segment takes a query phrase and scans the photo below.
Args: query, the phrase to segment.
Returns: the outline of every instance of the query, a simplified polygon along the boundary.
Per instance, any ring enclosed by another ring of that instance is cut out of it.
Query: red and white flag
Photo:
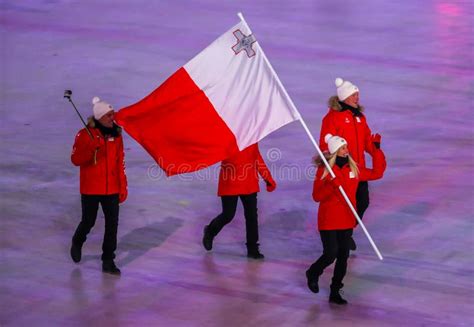
[[[149,95],[140,101],[119,111],[116,116],[117,123],[140,144],[147,150],[168,176],[198,170],[218,162],[255,143],[282,126],[298,119],[299,115],[275,74],[256,40],[244,22],[240,22],[225,33],[190,61],[178,70]]]

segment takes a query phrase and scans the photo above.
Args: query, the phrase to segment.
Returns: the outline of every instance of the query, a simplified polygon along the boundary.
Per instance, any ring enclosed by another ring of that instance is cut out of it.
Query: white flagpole
[[[320,156],[322,160],[329,172],[332,178],[336,177],[333,171],[329,165],[318,145],[308,128],[304,120],[297,109],[280,80],[278,76],[267,58],[263,50],[260,46],[258,40],[256,42],[260,49],[262,57],[270,69],[274,76],[280,88],[283,93],[287,98],[292,108],[296,114],[303,127],[310,139]],[[349,199],[342,186],[339,186],[339,190],[346,202],[350,208],[356,219],[363,230],[370,243],[377,255],[380,260],[384,260],[381,254],[373,240]],[[249,26],[245,20],[242,13],[239,11],[238,16],[251,34],[252,32]]]

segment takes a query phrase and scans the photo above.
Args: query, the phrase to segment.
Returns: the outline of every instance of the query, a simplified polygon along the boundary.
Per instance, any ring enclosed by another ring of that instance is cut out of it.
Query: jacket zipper
[[[108,195],[108,156],[107,143],[107,139],[104,138],[105,142],[105,149],[106,165],[106,195]]]
[[[357,163],[360,164],[359,149],[358,150],[359,146],[358,138],[357,127],[356,121],[354,117],[354,116],[352,117],[354,126],[356,142],[357,158]]]

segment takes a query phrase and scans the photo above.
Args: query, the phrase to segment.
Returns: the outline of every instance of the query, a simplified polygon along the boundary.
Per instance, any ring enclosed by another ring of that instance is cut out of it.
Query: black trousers
[[[309,273],[313,276],[319,276],[323,273],[324,269],[336,261],[331,286],[331,290],[338,290],[342,288],[343,284],[342,282],[347,270],[347,265],[350,249],[350,241],[353,231],[352,229],[347,229],[345,230],[324,230],[320,231],[320,234],[323,247],[323,254],[309,267]]]
[[[213,219],[209,225],[209,230],[212,236],[216,236],[226,224],[231,222],[235,215],[238,199],[240,196],[244,209],[244,213],[246,224],[246,235],[247,247],[250,248],[257,246],[259,236],[258,231],[257,197],[257,193],[246,195],[224,196],[221,197],[222,205],[222,213]]]
[[[101,257],[103,261],[112,260],[115,258],[115,252],[117,245],[117,234],[119,214],[119,197],[117,193],[112,195],[81,195],[82,215],[81,221],[78,226],[75,232],[72,240],[75,245],[82,246],[95,223],[97,216],[99,204],[101,205],[105,218],[105,229],[102,250],[103,252]]]
[[[369,205],[369,195],[368,182],[366,181],[363,181],[359,182],[358,187],[356,193],[356,209],[359,216],[362,220],[362,218],[365,212]]]

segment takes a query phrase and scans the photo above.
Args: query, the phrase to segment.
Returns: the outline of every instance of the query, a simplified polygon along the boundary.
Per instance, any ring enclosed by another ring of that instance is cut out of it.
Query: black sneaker
[[[349,242],[349,246],[350,250],[355,251],[357,248],[356,244],[353,238],[354,237],[351,237]]]
[[[264,259],[264,255],[259,251],[259,246],[257,243],[256,245],[250,246],[247,247],[247,257],[252,259],[256,259],[259,260]]]
[[[256,252],[248,252],[247,255],[248,258],[260,260],[265,258],[264,255],[257,250]]]
[[[82,254],[82,246],[78,246],[73,243],[72,243],[70,251],[70,255],[73,261],[76,263],[80,262]]]
[[[329,301],[330,303],[334,303],[340,305],[344,305],[348,303],[344,298],[342,298],[340,293],[344,293],[343,292],[342,290],[331,290],[330,296],[329,297]]]
[[[103,261],[102,266],[102,270],[104,273],[108,273],[114,275],[120,275],[121,273],[120,269],[116,266],[113,260],[109,260],[111,261]]]
[[[211,234],[209,230],[209,225],[204,226],[203,235],[202,243],[205,249],[208,251],[212,250],[213,242],[213,238],[214,238]]]
[[[319,291],[319,289],[318,280],[320,278],[311,275],[309,269],[306,272],[307,281],[307,285],[311,292],[316,293],[320,292]]]

